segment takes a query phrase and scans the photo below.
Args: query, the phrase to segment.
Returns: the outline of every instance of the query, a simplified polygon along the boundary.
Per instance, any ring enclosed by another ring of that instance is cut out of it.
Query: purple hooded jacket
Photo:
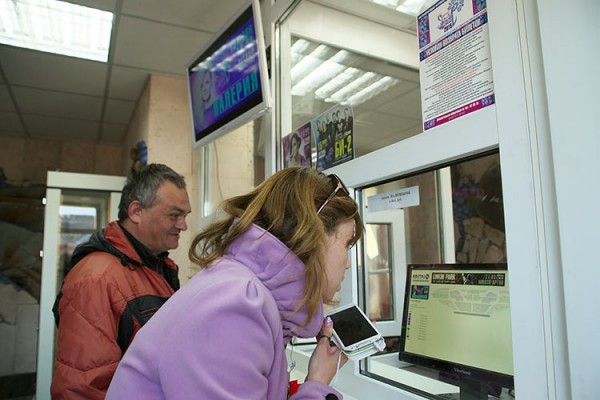
[[[285,348],[292,336],[313,337],[319,332],[323,319],[323,311],[321,305],[307,327],[303,327],[308,311],[304,308],[293,312],[303,295],[303,275],[304,265],[283,243],[260,227],[253,226],[228,248],[224,256],[210,268],[201,271],[171,297],[138,333],[118,366],[107,394],[106,400],[210,399],[281,400],[287,399],[288,377]],[[310,381],[301,385],[293,400],[322,400],[330,393],[342,399],[341,394],[323,383]]]

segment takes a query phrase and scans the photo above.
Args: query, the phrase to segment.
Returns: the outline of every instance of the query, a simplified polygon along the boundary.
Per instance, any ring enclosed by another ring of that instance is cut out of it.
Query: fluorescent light
[[[55,0],[2,0],[0,4],[0,43],[20,47],[104,62],[108,60],[113,18],[113,13]]]

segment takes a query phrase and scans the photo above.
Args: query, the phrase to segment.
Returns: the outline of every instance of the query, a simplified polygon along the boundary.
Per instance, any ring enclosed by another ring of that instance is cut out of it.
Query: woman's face
[[[344,278],[345,272],[350,266],[348,254],[352,239],[354,235],[354,220],[350,219],[338,225],[338,227],[328,235],[328,242],[325,259],[325,269],[327,276],[327,288],[324,297],[324,301],[331,301],[334,297],[335,293],[341,289],[341,284]]]
[[[300,143],[294,136],[291,141],[291,147],[290,152],[292,157],[296,157],[298,155]]]
[[[201,91],[201,97],[204,102],[208,102],[210,100],[211,94],[211,78],[210,73],[209,71],[205,71],[203,76],[202,77],[200,89]]]

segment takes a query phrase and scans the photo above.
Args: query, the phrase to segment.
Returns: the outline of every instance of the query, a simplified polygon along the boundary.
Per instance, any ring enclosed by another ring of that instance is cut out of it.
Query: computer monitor
[[[227,23],[187,66],[189,102],[192,120],[194,146],[200,146],[206,144],[256,118],[270,109],[270,97],[268,83],[267,57],[265,48],[258,0],[248,0],[242,10]]]
[[[512,343],[508,273],[506,264],[414,264],[408,265],[399,359],[420,366],[434,369],[459,382],[461,400],[487,400],[490,389],[499,387],[514,388],[513,373]]]

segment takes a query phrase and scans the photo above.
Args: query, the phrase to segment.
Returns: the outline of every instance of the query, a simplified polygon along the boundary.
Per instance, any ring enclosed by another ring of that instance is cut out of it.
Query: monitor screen
[[[402,327],[401,344],[399,356],[400,360],[450,373],[461,377],[513,387],[512,339],[507,264],[437,264],[435,265],[409,265],[407,269],[407,282]]]
[[[269,109],[268,75],[258,0],[252,0],[198,55],[192,61],[187,68],[189,101],[191,110],[194,144],[198,146],[205,144],[230,131],[256,118]]]

